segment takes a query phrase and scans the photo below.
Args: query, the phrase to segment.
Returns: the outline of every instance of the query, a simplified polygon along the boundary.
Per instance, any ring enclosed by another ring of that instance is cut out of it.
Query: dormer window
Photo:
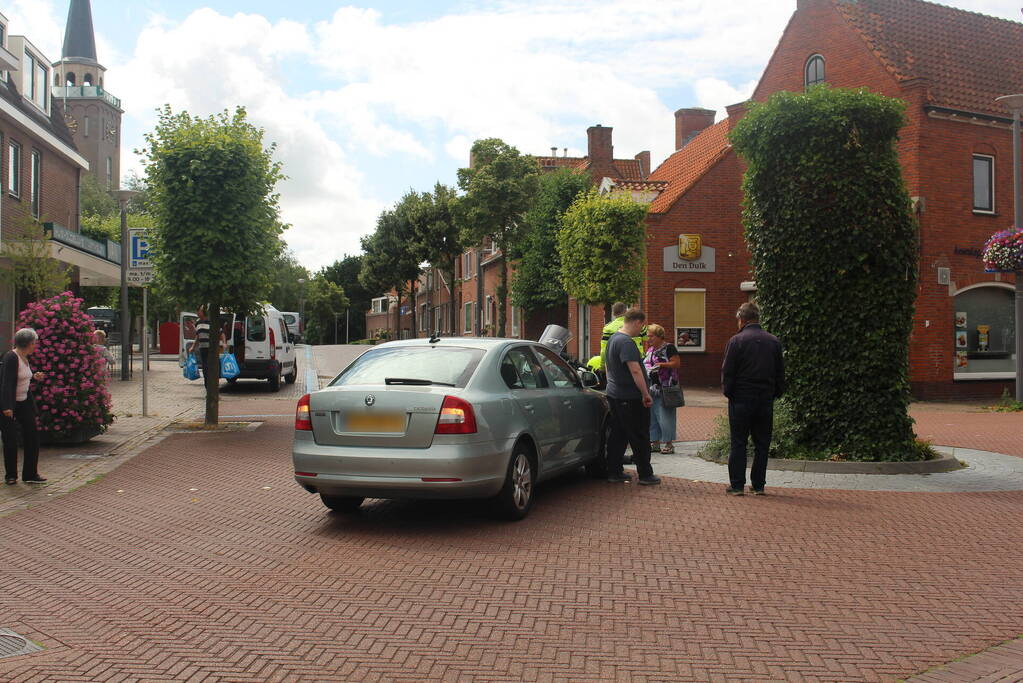
[[[815,54],[808,59],[805,66],[804,75],[804,83],[807,88],[817,84],[825,82],[825,60],[821,55]]]
[[[40,59],[26,49],[25,54],[24,96],[44,111],[48,111],[48,88],[49,70],[44,60]]]

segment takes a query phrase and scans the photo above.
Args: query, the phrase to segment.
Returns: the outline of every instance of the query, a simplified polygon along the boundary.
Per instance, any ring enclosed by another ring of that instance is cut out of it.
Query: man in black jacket
[[[782,395],[785,389],[783,356],[781,344],[777,338],[763,330],[759,324],[760,312],[754,303],[743,303],[736,314],[740,331],[727,343],[722,370],[722,386],[724,395],[729,399],[728,409],[731,443],[729,461],[730,486],[726,492],[732,495],[743,495],[746,481],[746,448],[751,434],[754,444],[754,459],[750,476],[751,492],[755,495],[764,495],[769,446],[772,438],[774,400]]]

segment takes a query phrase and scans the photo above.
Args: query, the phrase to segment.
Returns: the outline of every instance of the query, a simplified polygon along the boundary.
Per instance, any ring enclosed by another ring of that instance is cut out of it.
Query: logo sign
[[[679,235],[678,254],[679,258],[689,261],[693,261],[697,260],[701,257],[702,249],[702,238],[700,235],[688,234]]]
[[[376,400],[374,395],[371,394],[366,396],[364,401],[367,406],[372,406],[374,405]]]
[[[146,235],[147,229],[129,229],[129,255],[127,279],[130,286],[146,286],[154,280],[152,263],[150,259],[150,244]]]

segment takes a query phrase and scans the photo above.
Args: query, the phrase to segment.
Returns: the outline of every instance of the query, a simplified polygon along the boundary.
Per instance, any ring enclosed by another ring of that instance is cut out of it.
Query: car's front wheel
[[[520,443],[516,445],[509,463],[504,484],[494,501],[498,512],[502,517],[511,520],[520,520],[527,516],[533,504],[534,485],[536,478],[534,463],[528,446]]]
[[[321,500],[326,507],[336,512],[343,513],[353,513],[359,509],[364,500],[364,497],[348,496],[338,496],[334,495],[320,494]]]

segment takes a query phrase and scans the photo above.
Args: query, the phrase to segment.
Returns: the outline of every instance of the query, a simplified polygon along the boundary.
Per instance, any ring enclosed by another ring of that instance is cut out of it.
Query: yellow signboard
[[[679,236],[679,257],[684,260],[692,261],[697,260],[701,257],[702,251],[702,239],[701,235],[683,234]]]

